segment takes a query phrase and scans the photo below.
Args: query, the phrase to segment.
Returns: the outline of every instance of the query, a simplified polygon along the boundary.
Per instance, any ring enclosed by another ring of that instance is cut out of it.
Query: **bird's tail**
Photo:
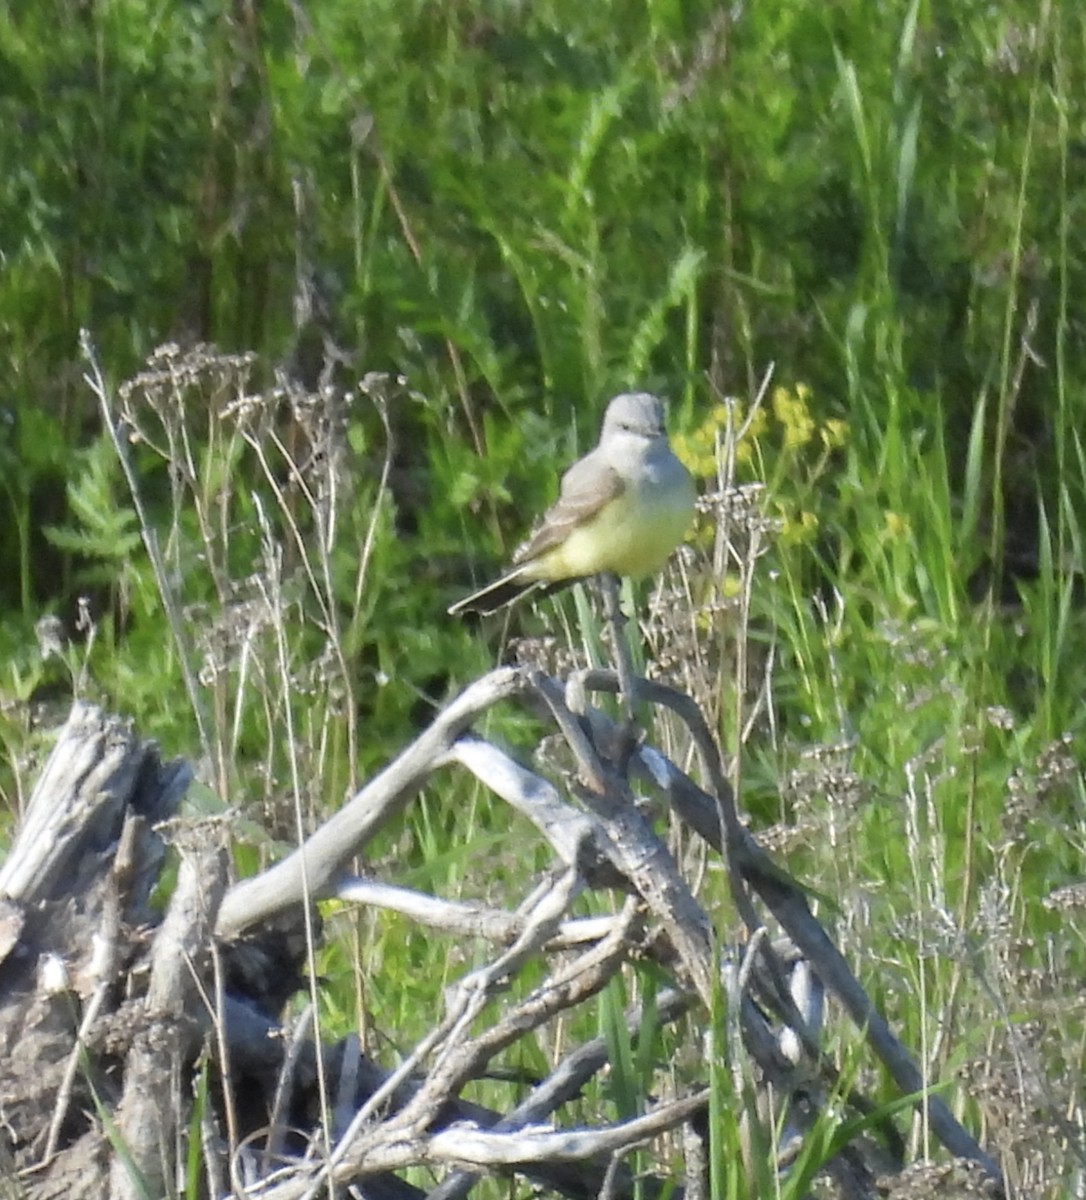
[[[524,577],[524,570],[522,566],[510,572],[479,590],[455,602],[447,610],[450,615],[456,615],[473,612],[485,615],[491,614],[507,606],[527,592],[537,587],[538,583]]]
[[[488,585],[451,605],[447,611],[451,616],[469,613],[489,615],[508,606],[523,596],[532,593],[547,595],[577,582],[578,578],[568,578],[553,583],[526,577],[528,563],[516,568]]]

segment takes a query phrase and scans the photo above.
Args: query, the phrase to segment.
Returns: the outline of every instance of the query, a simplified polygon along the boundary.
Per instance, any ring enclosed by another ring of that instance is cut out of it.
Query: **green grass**
[[[171,752],[204,758],[212,788],[268,829],[238,853],[252,866],[292,841],[391,757],[450,694],[493,662],[498,635],[445,619],[447,602],[491,572],[553,496],[557,470],[594,437],[603,400],[629,384],[659,389],[672,399],[672,426],[709,486],[718,432],[735,455],[726,480],[766,487],[706,523],[675,604],[652,610],[651,647],[715,719],[745,811],[803,881],[837,899],[836,934],[907,1043],[1029,1194],[1060,1197],[1082,1144],[1081,1128],[1039,1134],[1071,1111],[1082,1082],[1082,920],[1076,892],[1086,838],[1081,760],[1086,686],[1082,531],[1086,524],[1085,189],[1086,17],[1070,4],[892,1],[873,22],[868,4],[782,0],[729,15],[715,3],[341,4],[262,10],[250,23],[210,3],[152,15],[138,0],[86,8],[62,2],[0,19],[0,250],[0,798],[13,813],[32,782],[42,713],[62,713],[74,692],[128,713]],[[456,783],[382,834],[370,866],[443,894],[509,900],[544,857],[488,797]],[[373,1026],[408,1049],[447,978],[443,945],[361,915],[321,971],[336,982],[327,1017],[336,1029],[373,1005]],[[114,390],[161,340],[201,338],[256,362],[181,356],[185,374],[131,389],[131,457],[177,619],[171,631],[128,490],[83,377],[77,332],[86,327]],[[270,392],[279,363],[315,393],[330,348],[329,379],[356,395],[350,407],[298,405]],[[61,656],[45,654],[33,629],[54,613],[72,638]],[[535,733],[528,719],[505,713],[490,730],[525,749]],[[703,899],[725,927],[730,917],[719,877],[707,874]],[[633,975],[599,1018],[615,1040],[619,1006],[640,993]],[[737,396],[750,429],[731,441],[721,398]],[[834,1024],[830,1043],[861,1077],[853,1033]],[[563,627],[548,608],[516,619],[514,632]],[[645,1079],[644,1051],[625,1049],[629,1078]],[[618,1090],[595,1100],[614,1114],[632,1102]],[[716,1176],[716,1194],[741,1194],[742,1180]],[[222,415],[244,395],[257,398],[250,415]],[[883,1080],[861,1079],[884,1104],[895,1098]]]

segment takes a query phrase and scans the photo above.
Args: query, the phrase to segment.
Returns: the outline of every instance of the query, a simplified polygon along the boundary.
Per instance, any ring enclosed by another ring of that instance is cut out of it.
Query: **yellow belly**
[[[647,501],[624,495],[611,502],[581,527],[574,529],[564,541],[528,565],[524,573],[527,578],[552,582],[607,572],[638,579],[659,570],[686,533],[693,515],[694,493],[691,485],[671,489],[665,497],[655,494]]]

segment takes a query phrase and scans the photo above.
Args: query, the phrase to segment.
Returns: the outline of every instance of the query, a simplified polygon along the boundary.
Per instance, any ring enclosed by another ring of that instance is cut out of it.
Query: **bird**
[[[598,446],[570,467],[562,477],[558,497],[537,528],[515,552],[510,569],[493,582],[449,606],[449,615],[468,613],[491,614],[530,594],[548,594],[601,572],[639,578],[658,572],[688,530],[695,510],[696,492],[693,478],[673,452],[667,437],[662,399],[647,393],[624,393],[613,398],[607,405]]]

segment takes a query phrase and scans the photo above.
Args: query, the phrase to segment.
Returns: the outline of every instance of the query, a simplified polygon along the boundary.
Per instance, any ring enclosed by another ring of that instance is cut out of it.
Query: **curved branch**
[[[236,937],[247,928],[294,905],[311,902],[330,893],[338,876],[352,857],[387,821],[401,811],[445,758],[456,739],[488,708],[523,691],[527,685],[524,672],[514,668],[500,668],[477,680],[440,712],[434,722],[405,750],[291,854],[264,873],[234,885],[223,900],[215,933],[221,938]]]

